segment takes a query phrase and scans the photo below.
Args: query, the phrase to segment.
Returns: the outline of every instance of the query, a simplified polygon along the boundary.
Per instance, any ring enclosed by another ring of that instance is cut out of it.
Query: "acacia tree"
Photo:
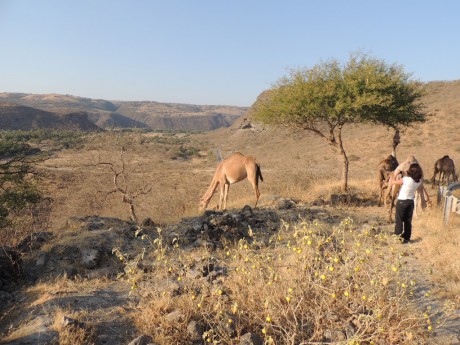
[[[321,137],[334,147],[343,161],[342,178],[342,191],[348,192],[348,171],[349,163],[342,139],[342,131],[345,125],[350,124],[369,123],[385,125],[396,129],[402,126],[407,126],[412,123],[425,121],[427,116],[424,105],[419,101],[423,94],[423,85],[410,79],[410,75],[404,72],[401,66],[394,64],[388,64],[384,61],[359,54],[352,54],[348,62],[342,66],[336,59],[318,64],[310,69],[292,69],[289,75],[282,78],[270,89],[262,94],[251,109],[251,115],[257,120],[267,123],[282,125],[312,132]]]
[[[46,158],[40,154],[39,150],[35,149],[24,143],[7,141],[0,138],[0,229],[4,228],[11,223],[10,214],[15,211],[23,209],[29,204],[38,203],[42,198],[41,193],[34,182],[34,177],[37,178],[37,174],[35,170],[35,166],[38,162],[42,161]]]

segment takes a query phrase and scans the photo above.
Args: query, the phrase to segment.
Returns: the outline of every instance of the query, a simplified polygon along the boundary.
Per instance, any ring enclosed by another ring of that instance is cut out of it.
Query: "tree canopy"
[[[283,77],[271,88],[261,95],[251,109],[251,114],[255,119],[266,123],[277,124],[311,131],[325,139],[335,148],[343,158],[343,178],[342,190],[347,191],[348,169],[348,161],[342,140],[342,127],[347,124],[368,123],[384,125],[395,129],[401,126],[408,126],[415,122],[422,122],[426,120],[425,106],[420,102],[424,92],[423,84],[412,80],[410,74],[404,72],[403,67],[395,64],[388,64],[381,60],[357,53],[352,54],[348,62],[342,65],[338,60],[332,60],[320,63],[309,69],[303,68],[291,70],[288,76]]]
[[[4,140],[0,138],[0,228],[5,227],[9,222],[9,216],[11,212],[22,209],[29,203],[38,203],[41,199],[41,193],[36,186],[32,178],[35,172],[34,167],[38,161],[45,159],[39,153],[40,150],[32,148],[27,144],[19,142],[13,142]]]

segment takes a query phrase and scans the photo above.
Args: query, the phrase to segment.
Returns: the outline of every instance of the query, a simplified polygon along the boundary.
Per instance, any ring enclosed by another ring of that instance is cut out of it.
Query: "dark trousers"
[[[396,208],[395,221],[395,235],[401,236],[404,242],[408,242],[410,240],[412,227],[412,220],[414,208],[414,200],[397,200]]]

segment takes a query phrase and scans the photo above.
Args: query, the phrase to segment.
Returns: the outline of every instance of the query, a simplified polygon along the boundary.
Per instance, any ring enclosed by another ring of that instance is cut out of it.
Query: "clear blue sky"
[[[164,102],[250,106],[259,94],[287,73],[288,68],[309,67],[332,58],[346,62],[352,52],[360,51],[390,63],[400,64],[418,80],[424,81],[460,79],[460,1],[394,0],[379,1],[367,0],[297,0],[124,0],[0,0],[0,92],[54,93],[112,100],[146,100]]]

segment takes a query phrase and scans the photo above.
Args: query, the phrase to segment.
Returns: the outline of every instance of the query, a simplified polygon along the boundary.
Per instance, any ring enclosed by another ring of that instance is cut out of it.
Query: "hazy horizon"
[[[206,0],[197,2],[175,1],[164,2],[141,0],[132,2],[103,0],[95,1],[64,2],[56,0],[45,0],[38,2],[27,0],[0,0],[0,38],[2,42],[2,53],[0,57],[0,92],[40,94],[67,94],[84,98],[118,101],[145,101],[188,104],[250,106],[261,92],[269,88],[291,68],[308,67],[333,58],[345,63],[352,52],[361,51],[386,62],[399,64],[418,81],[450,81],[460,79],[460,47],[456,43],[460,25],[456,14],[460,12],[460,2],[449,0],[437,4],[410,0],[402,2],[394,0],[381,3],[359,0],[344,2],[331,0],[325,1],[248,1],[237,0],[229,3]]]

